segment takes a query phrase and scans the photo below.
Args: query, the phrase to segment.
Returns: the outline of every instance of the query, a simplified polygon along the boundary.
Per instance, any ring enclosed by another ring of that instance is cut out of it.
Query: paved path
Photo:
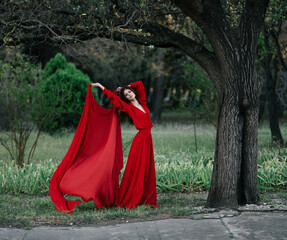
[[[51,227],[45,226],[28,229],[4,228],[0,228],[0,239],[5,240],[80,240],[100,239],[98,240],[115,239],[131,240],[142,239],[169,239],[173,240],[196,239],[204,240],[205,239],[219,240],[242,239],[279,240],[287,239],[287,212],[267,213],[239,213],[237,215],[219,212],[216,213],[195,215],[188,219],[172,219],[153,221],[120,224],[109,226],[103,226],[99,227],[95,226],[81,227],[74,226],[68,227]]]

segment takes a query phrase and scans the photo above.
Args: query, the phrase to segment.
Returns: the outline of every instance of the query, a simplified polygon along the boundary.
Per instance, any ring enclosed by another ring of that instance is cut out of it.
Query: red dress
[[[109,207],[114,205],[115,201],[118,197],[119,187],[118,183],[120,171],[123,166],[121,132],[120,125],[117,116],[115,107],[108,109],[101,107],[95,100],[92,93],[90,84],[89,83],[85,105],[80,122],[70,147],[66,155],[56,170],[50,182],[49,191],[51,198],[55,205],[57,211],[72,213],[74,206],[80,204],[80,201],[70,201],[65,199],[64,194],[72,195],[80,197],[86,202],[93,200],[96,208]]]
[[[145,112],[136,107],[131,103],[126,103],[120,99],[117,95],[105,88],[103,93],[106,94],[115,107],[117,107],[122,111],[126,112],[132,119],[136,127],[139,131],[136,135],[132,143],[123,177],[121,182],[119,194],[116,200],[116,206],[123,207],[130,209],[140,205],[149,205],[153,207],[157,207],[156,202],[156,181],[154,161],[153,147],[151,133],[152,123],[150,117],[150,112],[146,104],[146,99],[144,87],[142,81],[138,81],[129,85],[136,89],[138,94],[138,99]]]

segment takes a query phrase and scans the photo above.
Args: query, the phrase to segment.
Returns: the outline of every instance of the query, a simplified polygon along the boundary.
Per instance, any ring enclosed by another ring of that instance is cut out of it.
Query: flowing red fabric
[[[98,105],[91,91],[91,86],[89,83],[85,104],[81,118],[72,142],[67,153],[55,172],[50,182],[49,190],[50,196],[58,212],[67,212],[72,213],[74,206],[80,204],[80,201],[70,201],[65,199],[63,195],[66,194],[81,197],[84,202],[93,200],[97,208],[110,207],[114,205],[119,193],[119,175],[123,165],[123,159],[121,135],[121,129],[116,112],[116,108],[106,109]]]
[[[146,104],[146,97],[143,83],[139,81],[130,84],[131,87],[136,89],[140,104],[144,111],[136,107],[131,103],[126,103],[119,98],[116,94],[106,89],[102,92],[106,94],[111,102],[122,111],[126,112],[132,119],[136,127],[139,131],[136,135],[132,143],[123,177],[121,182],[119,194],[116,200],[116,206],[123,207],[130,209],[140,205],[148,205],[152,207],[158,207],[156,203],[157,202],[156,189],[156,180],[153,149],[151,130],[153,125],[150,118],[150,112]]]

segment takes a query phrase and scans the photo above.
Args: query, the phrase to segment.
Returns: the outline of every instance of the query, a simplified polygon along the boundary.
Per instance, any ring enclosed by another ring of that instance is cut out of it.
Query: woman
[[[125,87],[120,87],[116,90],[120,92],[121,98],[111,91],[107,89],[99,83],[90,84],[93,86],[101,88],[115,107],[118,107],[121,111],[125,112],[130,116],[134,123],[137,130],[139,130],[132,143],[125,170],[120,187],[119,194],[116,200],[116,206],[123,207],[130,209],[140,205],[148,205],[152,207],[157,207],[156,202],[156,180],[155,173],[153,149],[151,133],[152,123],[150,117],[150,112],[146,104],[146,99],[144,87],[140,80]]]

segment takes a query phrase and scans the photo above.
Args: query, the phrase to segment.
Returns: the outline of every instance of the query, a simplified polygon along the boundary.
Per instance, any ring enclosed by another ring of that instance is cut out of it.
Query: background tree
[[[32,65],[26,60],[21,57],[18,53],[13,59],[13,63],[3,63],[1,60],[0,67],[0,111],[2,115],[0,121],[0,127],[2,130],[0,134],[0,143],[8,152],[10,156],[18,165],[23,166],[25,159],[25,151],[27,144],[27,142],[35,126],[33,119],[35,112],[36,106],[39,102],[40,98],[37,87],[35,87],[38,83],[41,72],[40,66]],[[33,145],[29,151],[27,162],[29,163],[34,151]],[[34,142],[35,143],[38,139],[38,135]]]
[[[173,47],[181,50],[196,61],[208,74],[218,92],[219,101],[216,145],[212,181],[207,202],[207,206],[220,207],[234,207],[240,204],[258,202],[257,183],[257,133],[259,82],[255,72],[255,59],[258,36],[262,25],[269,0],[224,1],[213,0],[131,1],[69,1],[43,2],[39,5],[34,2],[30,2],[5,0],[1,6],[1,44],[25,44],[27,49],[36,49],[44,46],[62,45],[66,43],[89,40],[98,37],[110,38],[117,40],[132,42],[144,45],[153,45],[157,47]],[[194,26],[193,21],[202,32],[210,44],[206,45],[195,40],[188,30]],[[167,21],[163,21],[171,15],[175,23],[171,26]]]
[[[283,84],[277,84],[280,79],[278,76],[279,71],[287,72],[287,65],[285,62],[283,54],[283,48],[279,42],[280,35],[285,34],[282,30],[282,26],[286,18],[287,10],[287,5],[286,1],[277,2],[272,0],[267,12],[267,17],[264,23],[263,29],[259,39],[258,62],[262,66],[258,73],[264,72],[264,78],[265,80],[262,87],[261,96],[261,112],[259,116],[259,120],[262,119],[266,103],[267,102],[269,122],[271,133],[271,141],[276,144],[281,145],[283,144],[283,138],[280,130],[279,119],[283,112],[284,108],[280,101],[278,94],[279,88]]]

